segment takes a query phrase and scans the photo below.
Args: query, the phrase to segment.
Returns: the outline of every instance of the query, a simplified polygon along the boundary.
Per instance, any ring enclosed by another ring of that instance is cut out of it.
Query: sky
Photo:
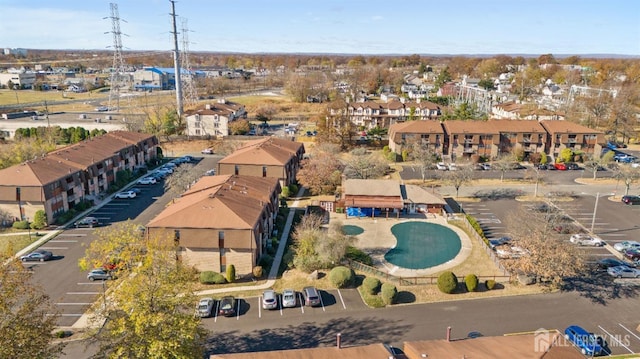
[[[441,55],[506,54],[555,55],[608,54],[640,56],[640,0],[406,0],[402,1],[376,0],[179,0],[175,2],[178,32],[187,29],[189,51],[258,53],[402,54]],[[0,48],[105,50],[112,48],[113,41],[110,2],[102,0],[0,0]],[[127,0],[118,3],[123,49],[128,50],[147,50],[170,51],[173,47],[170,0]],[[183,47],[183,37],[179,33],[179,47]]]

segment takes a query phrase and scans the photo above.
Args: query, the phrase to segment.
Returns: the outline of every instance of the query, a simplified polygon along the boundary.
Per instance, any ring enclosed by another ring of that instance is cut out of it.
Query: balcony
[[[463,152],[464,153],[473,153],[475,152],[475,148],[471,147],[464,147]]]

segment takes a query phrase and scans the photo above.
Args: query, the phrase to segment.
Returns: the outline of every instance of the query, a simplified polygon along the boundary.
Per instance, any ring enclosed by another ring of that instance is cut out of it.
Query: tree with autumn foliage
[[[99,351],[94,358],[193,358],[202,357],[207,333],[202,327],[199,317],[194,315],[194,310],[197,299],[194,294],[194,273],[181,262],[176,260],[176,245],[173,232],[157,236],[143,236],[137,225],[131,222],[126,222],[96,231],[99,238],[91,243],[80,263],[82,269],[104,265],[106,257],[116,263],[116,284],[109,287],[104,300],[106,304],[95,307],[94,320],[105,323],[101,329],[92,335],[99,344]]]
[[[343,167],[335,152],[328,149],[324,150],[320,149],[315,152],[310,158],[303,161],[302,167],[297,174],[297,179],[299,183],[310,190],[313,195],[326,194],[333,194],[338,186],[341,182],[341,175]]]
[[[32,271],[27,270],[18,260],[10,260],[7,264],[8,255],[0,255],[0,263],[6,263],[0,267],[0,358],[54,358],[59,356],[63,348],[63,344],[53,344],[54,335],[53,334],[58,316],[52,302],[42,289],[34,284],[31,280]]]

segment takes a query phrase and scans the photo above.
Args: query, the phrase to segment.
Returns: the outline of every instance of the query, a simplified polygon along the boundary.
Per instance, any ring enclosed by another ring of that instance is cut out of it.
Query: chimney
[[[338,349],[341,349],[341,333],[338,333],[336,336],[336,345]]]
[[[447,328],[446,335],[446,339],[448,342],[451,341],[451,328],[449,325]]]
[[[211,110],[211,104],[206,104],[205,107],[206,110]]]

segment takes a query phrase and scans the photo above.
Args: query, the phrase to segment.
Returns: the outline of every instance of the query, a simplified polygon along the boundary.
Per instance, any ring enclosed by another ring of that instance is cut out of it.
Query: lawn
[[[0,253],[7,254],[11,256],[15,255],[19,251],[35,241],[39,238],[32,234],[30,238],[29,235],[14,235],[0,236]]]

